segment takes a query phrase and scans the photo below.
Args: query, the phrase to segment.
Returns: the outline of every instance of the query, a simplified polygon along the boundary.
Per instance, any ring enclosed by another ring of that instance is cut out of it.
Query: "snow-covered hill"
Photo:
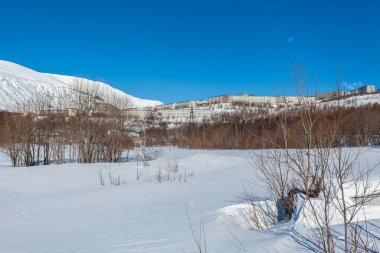
[[[364,106],[367,105],[380,104],[380,93],[376,93],[374,94],[366,94],[343,98],[338,101],[339,100],[327,101],[321,101],[320,100],[319,105],[324,106],[335,106],[354,107]]]
[[[69,76],[41,73],[11,62],[0,60],[0,110],[19,111],[26,110],[27,105],[33,104],[33,102],[47,99],[55,105],[69,106],[73,98],[73,89],[80,84],[84,89],[97,90],[97,95],[106,102],[113,102],[113,100],[123,101],[124,106],[133,107],[144,107],[157,105],[162,103],[158,101],[142,99],[134,97],[114,88],[107,84],[86,79]]]

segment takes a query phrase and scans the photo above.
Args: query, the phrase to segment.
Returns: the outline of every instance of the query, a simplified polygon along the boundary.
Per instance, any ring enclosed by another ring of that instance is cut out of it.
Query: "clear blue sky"
[[[200,0],[184,1],[179,0],[91,1],[32,1],[9,0],[1,3],[0,18],[0,59],[9,60],[43,72],[81,76],[104,81],[130,94],[145,98],[156,99],[167,102],[206,98],[210,96],[231,93],[250,93],[258,95],[294,94],[291,76],[295,66],[301,66],[310,82],[311,89],[326,90],[334,89],[338,65],[341,80],[351,85],[360,82],[380,85],[380,1],[310,1],[306,0],[292,1],[221,0],[217,1]]]

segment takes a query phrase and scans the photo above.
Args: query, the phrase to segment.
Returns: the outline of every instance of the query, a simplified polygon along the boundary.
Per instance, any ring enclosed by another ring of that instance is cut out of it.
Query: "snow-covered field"
[[[294,220],[262,232],[248,230],[239,214],[246,207],[242,200],[243,189],[242,185],[245,180],[258,181],[247,161],[247,151],[206,151],[163,148],[158,158],[150,162],[150,166],[143,169],[144,174],[136,181],[136,162],[132,153],[130,162],[114,164],[99,163],[95,164],[69,164],[22,168],[10,168],[8,159],[0,154],[0,252],[161,252],[166,253],[195,252],[195,246],[187,215],[187,211],[196,233],[200,233],[199,223],[203,215],[207,252],[223,253],[232,252],[304,252],[313,250],[313,243],[304,235],[308,228],[299,220]],[[165,172],[169,164],[174,164],[178,161],[179,173],[194,174],[185,182],[166,182],[158,183],[155,179],[158,170]],[[380,235],[380,207],[372,204],[369,218],[369,230],[376,235]],[[361,157],[361,162],[371,164],[380,161],[380,148],[371,148]],[[126,184],[118,186],[109,185],[108,173],[126,180]],[[376,182],[380,181],[380,169],[376,169],[371,179]],[[100,170],[104,176],[106,185],[102,186],[99,179]],[[263,194],[262,199],[268,197]],[[335,227],[339,230],[339,224]]]

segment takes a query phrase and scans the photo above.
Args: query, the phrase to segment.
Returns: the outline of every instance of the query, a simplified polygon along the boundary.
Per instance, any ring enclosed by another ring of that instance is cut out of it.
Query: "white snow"
[[[124,100],[128,100],[130,107],[144,107],[157,105],[162,103],[158,101],[142,99],[129,95],[104,83],[76,77],[52,74],[42,73],[33,70],[11,62],[0,60],[0,110],[18,111],[24,109],[23,106],[36,98],[50,96],[55,103],[63,103],[59,100],[70,98],[75,79],[81,80],[84,85],[91,87],[95,86],[99,88],[102,98],[107,101],[115,97]]]
[[[338,101],[339,100],[329,101],[324,101],[317,103],[321,106],[338,106],[339,103],[339,106],[350,107],[355,107],[367,105],[380,104],[380,93],[376,93],[374,94],[370,94],[360,95],[344,98]]]
[[[240,216],[246,205],[242,200],[243,188],[242,183],[247,179],[253,182],[259,183],[247,161],[248,151],[210,151],[163,148],[159,157],[150,163],[149,167],[143,168],[144,175],[136,182],[136,168],[135,153],[131,154],[131,162],[112,164],[105,163],[87,164],[68,163],[61,165],[13,168],[9,167],[10,161],[1,153],[0,158],[0,252],[132,252],[161,252],[165,253],[194,252],[195,247],[186,213],[186,208],[195,230],[199,232],[199,222],[203,215],[207,248],[207,252],[221,253],[238,252],[307,252],[312,250],[304,247],[310,243],[304,235],[308,228],[299,218],[264,231],[249,231]],[[194,174],[189,183],[169,182],[157,183],[154,179],[157,170],[165,170],[169,163],[178,160],[180,171]],[[373,234],[380,234],[379,229],[375,227],[380,225],[380,206],[371,206],[367,213]],[[363,162],[372,164],[379,161],[380,148],[370,148],[361,158]],[[126,184],[119,186],[113,186],[108,183],[108,172],[126,179]],[[374,182],[380,182],[380,169],[377,169],[371,178]],[[105,175],[106,185],[102,186],[99,181],[99,170]],[[262,199],[270,197],[263,194]],[[337,230],[342,225],[336,224]]]

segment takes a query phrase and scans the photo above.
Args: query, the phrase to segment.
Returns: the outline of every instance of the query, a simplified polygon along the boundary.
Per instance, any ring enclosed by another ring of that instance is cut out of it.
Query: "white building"
[[[316,92],[315,96],[317,100],[326,99],[331,99],[336,98],[343,97],[348,94],[347,93],[346,91],[333,91],[329,92]]]
[[[228,114],[233,114],[239,111],[243,110],[251,112],[259,112],[260,110],[265,108],[269,110],[289,104],[308,104],[315,103],[315,97],[287,96],[256,96],[248,94],[242,94],[240,95],[227,95],[212,97],[207,100],[191,101],[160,105],[154,107],[138,108],[131,108],[126,110],[127,115],[132,119],[139,120],[143,120],[149,118],[153,118],[159,121],[177,124],[190,122],[191,113],[194,118],[195,122],[201,122],[204,120],[209,120],[216,116]]]
[[[268,105],[274,107],[280,104],[296,104],[310,102],[315,102],[315,98],[313,97],[290,96],[256,96],[248,94],[242,94],[238,95],[226,95],[213,97],[209,99],[210,104],[227,103],[240,103],[252,106],[253,105]]]
[[[359,94],[362,94],[375,93],[375,86],[373,85],[366,85],[364,86],[359,88],[358,91]]]

